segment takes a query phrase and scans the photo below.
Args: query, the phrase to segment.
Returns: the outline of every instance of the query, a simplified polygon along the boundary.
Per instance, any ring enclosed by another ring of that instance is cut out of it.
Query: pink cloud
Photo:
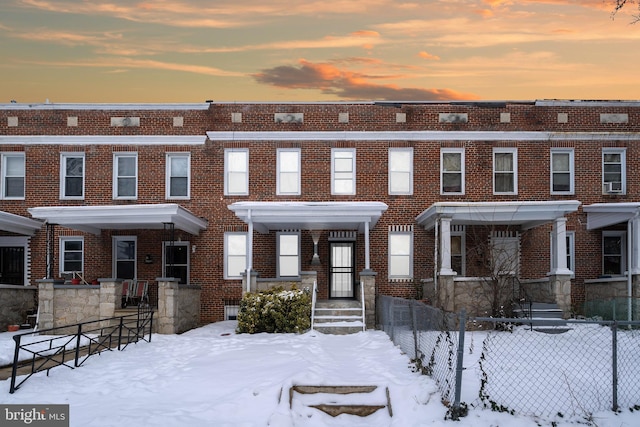
[[[422,51],[418,53],[418,56],[421,58],[429,60],[440,60],[440,57],[436,55],[434,55],[425,51]]]

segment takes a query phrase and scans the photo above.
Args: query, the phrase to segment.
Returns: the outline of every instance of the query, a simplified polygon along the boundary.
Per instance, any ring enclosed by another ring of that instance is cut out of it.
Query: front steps
[[[557,304],[551,303],[542,303],[532,302],[531,304],[530,311],[528,305],[523,308],[518,306],[514,307],[514,315],[519,318],[524,318],[531,319],[533,329],[539,332],[550,333],[563,333],[568,331],[567,324],[564,320],[563,315],[563,311],[559,308]]]
[[[313,324],[311,325],[311,329],[323,333],[341,335],[360,332],[365,330],[365,325],[363,321],[363,317],[364,311],[360,302],[355,300],[324,300],[316,302]]]
[[[385,408],[389,418],[393,415],[388,387],[379,387],[375,385],[339,385],[335,386],[325,385],[321,386],[315,385],[294,385],[289,390],[289,409],[296,412],[306,412],[308,407],[319,410],[331,416],[336,417],[343,414],[361,417],[368,417]]]

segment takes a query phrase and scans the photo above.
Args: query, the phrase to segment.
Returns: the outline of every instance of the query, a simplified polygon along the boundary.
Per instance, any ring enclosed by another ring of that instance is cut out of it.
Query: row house
[[[425,299],[450,311],[465,308],[474,315],[495,314],[513,300],[557,303],[566,316],[591,314],[592,305],[622,298],[631,313],[640,288],[640,102],[623,101],[574,101],[544,100],[527,102],[482,102],[232,103],[210,101],[196,104],[0,104],[0,294],[5,305],[36,301],[44,327],[58,325],[63,319],[52,306],[64,307],[80,320],[114,312],[98,310],[106,289],[120,295],[124,279],[150,281],[150,295],[161,311],[182,310],[191,321],[174,322],[167,332],[179,332],[195,325],[234,318],[242,294],[278,285],[317,286],[318,299],[366,298],[368,328],[374,326],[376,294]],[[89,309],[72,309],[53,291]],[[73,275],[82,278],[82,285],[67,285]]]

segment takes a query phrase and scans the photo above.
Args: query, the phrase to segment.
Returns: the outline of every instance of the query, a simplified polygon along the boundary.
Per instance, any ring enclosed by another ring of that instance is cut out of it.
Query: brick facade
[[[576,200],[582,204],[578,211],[567,215],[567,230],[575,233],[575,275],[572,280],[572,301],[579,306],[585,299],[585,281],[602,275],[602,230],[588,230],[582,206],[598,203],[637,202],[640,191],[640,102],[540,102],[344,103],[215,103],[184,105],[122,105],[0,104],[0,153],[25,152],[25,198],[18,200],[0,199],[0,211],[31,218],[28,208],[43,206],[127,205],[177,203],[209,223],[197,236],[178,230],[174,239],[190,243],[190,283],[201,287],[200,316],[201,323],[223,320],[225,300],[238,300],[242,293],[242,280],[224,280],[224,232],[247,231],[247,226],[227,207],[236,202],[284,202],[377,201],[389,206],[370,233],[370,269],[376,272],[377,293],[396,296],[416,297],[416,281],[434,279],[436,234],[415,224],[416,217],[436,202],[480,202]],[[54,240],[54,272],[59,271],[59,236],[84,236],[84,276],[89,280],[113,276],[112,237],[116,235],[137,236],[137,277],[144,279],[162,278],[162,249],[163,231],[142,229],[104,230],[98,235],[56,226]],[[520,280],[545,278],[550,271],[550,223],[523,232],[520,242]],[[388,229],[396,225],[413,225],[413,281],[388,281]],[[388,195],[388,152],[391,147],[413,147],[413,195]],[[138,157],[138,194],[136,200],[113,200],[113,155],[118,152],[135,152]],[[331,195],[331,148],[354,148],[356,152],[356,195]],[[295,196],[276,195],[276,149],[299,148],[301,155],[301,195]],[[225,150],[229,148],[246,148],[249,152],[249,195],[230,197],[224,193]],[[85,155],[84,199],[77,201],[60,199],[60,153],[79,152]],[[463,148],[465,153],[465,193],[457,195],[440,194],[440,148]],[[517,148],[517,194],[493,195],[493,149],[498,147]],[[190,152],[190,197],[185,200],[166,199],[166,153]],[[626,149],[626,193],[611,195],[602,193],[602,148],[615,147]],[[556,196],[550,192],[550,150],[563,147],[574,149],[574,193]],[[321,299],[328,297],[328,229],[323,229],[319,243],[320,266],[310,265],[314,245],[309,230],[301,232],[301,271],[317,271]],[[274,230],[267,234],[253,233],[253,268],[263,277],[276,277],[276,238]],[[28,284],[46,276],[47,245],[45,227],[31,236]],[[474,248],[471,230],[467,228],[467,276],[482,273],[471,255]],[[355,272],[365,270],[364,235],[357,234]],[[626,230],[626,221],[606,229]],[[327,138],[327,132],[337,132],[335,139]],[[11,236],[15,234],[5,230],[0,236]],[[151,254],[152,263],[143,262]]]

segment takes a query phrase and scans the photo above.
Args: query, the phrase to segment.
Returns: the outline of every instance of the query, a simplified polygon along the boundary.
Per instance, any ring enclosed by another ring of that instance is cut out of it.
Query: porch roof
[[[553,221],[569,213],[574,212],[578,209],[580,202],[574,200],[560,201],[516,201],[494,202],[441,202],[435,203],[416,217],[416,222],[427,230],[433,228],[437,219],[441,217],[451,218],[451,224],[468,225],[490,224],[505,225],[517,225],[525,229],[530,229]]]
[[[138,204],[134,205],[112,205],[36,207],[28,209],[33,218],[44,220],[51,224],[55,224],[82,231],[98,234],[104,229],[163,229],[165,224],[172,223],[175,228],[196,235],[207,227],[207,221],[199,217],[177,204]]]
[[[381,202],[363,202],[236,202],[227,207],[239,218],[247,224],[252,223],[257,232],[266,233],[270,230],[287,229],[319,230],[326,229],[336,229],[365,231],[364,224],[369,222],[369,227],[373,228],[383,213],[387,210],[388,206]]]
[[[625,222],[640,214],[640,203],[597,203],[589,205],[583,207],[583,211],[587,214],[587,230],[602,228]]]
[[[17,233],[23,235],[27,235],[32,236],[42,227],[43,223],[35,220],[18,215],[2,211],[0,211],[0,230],[4,231]]]

